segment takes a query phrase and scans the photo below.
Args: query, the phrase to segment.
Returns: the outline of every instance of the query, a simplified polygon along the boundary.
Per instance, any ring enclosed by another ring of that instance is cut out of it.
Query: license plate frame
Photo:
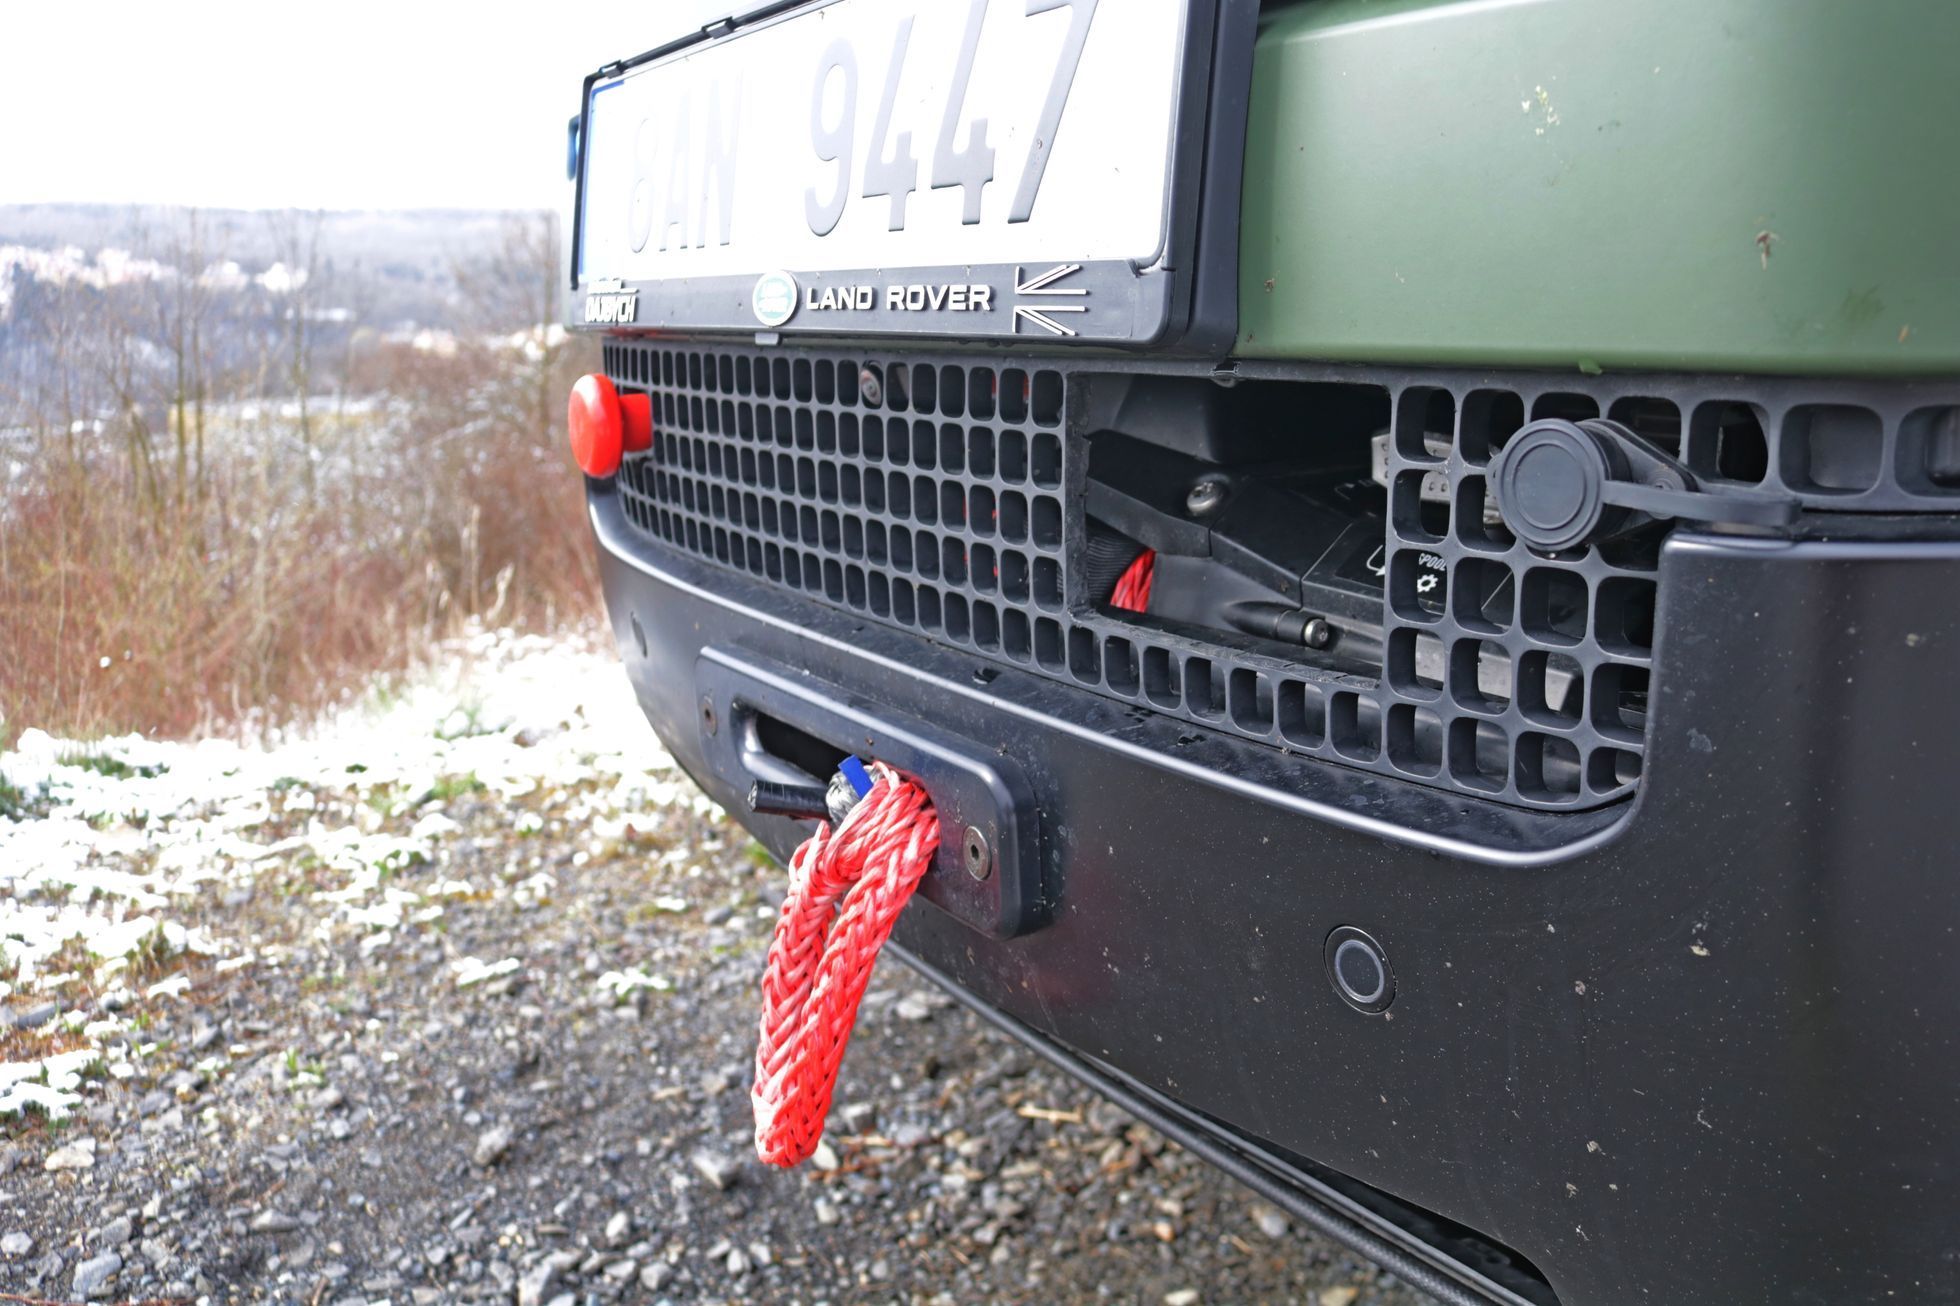
[[[704,276],[610,276],[588,264],[588,207],[595,97],[664,62],[691,59],[778,24],[796,22],[846,0],[796,0],[767,6],[591,73],[584,81],[575,152],[573,209],[568,254],[568,325],[581,329],[753,335],[764,340],[813,336],[954,338],[1035,347],[1191,345],[1215,350],[1229,344],[1236,326],[1237,218],[1256,0],[1174,0],[1179,20],[1158,247],[1150,256],[1046,261],[1038,255],[990,262],[783,268],[755,252],[755,270]],[[1100,0],[1102,20],[1120,23],[1113,0]],[[1041,13],[1070,8],[1070,0],[1046,0]],[[920,145],[929,167],[933,141]]]

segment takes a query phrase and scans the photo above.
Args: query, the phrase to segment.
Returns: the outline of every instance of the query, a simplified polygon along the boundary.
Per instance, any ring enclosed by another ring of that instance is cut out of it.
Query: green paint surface
[[[1818,373],[1934,373],[1960,371],[1960,3],[1949,0],[1308,0],[1267,14],[1255,58],[1242,228],[1240,353],[1247,357]]]

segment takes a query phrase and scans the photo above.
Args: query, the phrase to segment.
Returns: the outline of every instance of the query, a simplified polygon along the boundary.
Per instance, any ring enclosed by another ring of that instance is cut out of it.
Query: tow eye
[[[1547,551],[1565,550],[1620,535],[1658,519],[1680,519],[1699,523],[1762,528],[1786,527],[1796,519],[1799,506],[1794,498],[1757,490],[1704,488],[1687,467],[1622,423],[1602,418],[1572,422],[1546,418],[1523,427],[1491,461],[1491,488],[1506,527],[1528,546]]]
[[[873,786],[872,778],[864,763],[855,756],[846,756],[827,786],[795,784],[758,780],[751,785],[747,800],[751,810],[760,814],[779,815],[801,820],[828,820],[834,825],[840,825]]]
[[[570,443],[574,460],[587,476],[603,480],[617,473],[623,453],[651,449],[653,438],[651,399],[647,394],[619,394],[611,381],[602,375],[588,374],[575,383],[567,406]]]

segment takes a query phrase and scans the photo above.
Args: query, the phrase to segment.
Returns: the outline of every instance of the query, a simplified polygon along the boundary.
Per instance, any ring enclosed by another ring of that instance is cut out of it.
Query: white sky
[[[581,78],[604,62],[638,52],[755,0],[480,0],[476,4],[433,0],[173,0],[0,0],[0,203],[60,202],[155,203],[248,208],[551,208],[565,202],[566,122],[577,111]]]

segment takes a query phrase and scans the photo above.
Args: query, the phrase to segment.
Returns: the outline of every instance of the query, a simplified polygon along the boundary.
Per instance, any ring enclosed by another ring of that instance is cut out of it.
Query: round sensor
[[[1325,964],[1330,981],[1341,998],[1356,1009],[1371,1014],[1384,1012],[1393,1000],[1395,992],[1393,973],[1383,949],[1371,936],[1356,927],[1342,926],[1329,933],[1324,950]]]

